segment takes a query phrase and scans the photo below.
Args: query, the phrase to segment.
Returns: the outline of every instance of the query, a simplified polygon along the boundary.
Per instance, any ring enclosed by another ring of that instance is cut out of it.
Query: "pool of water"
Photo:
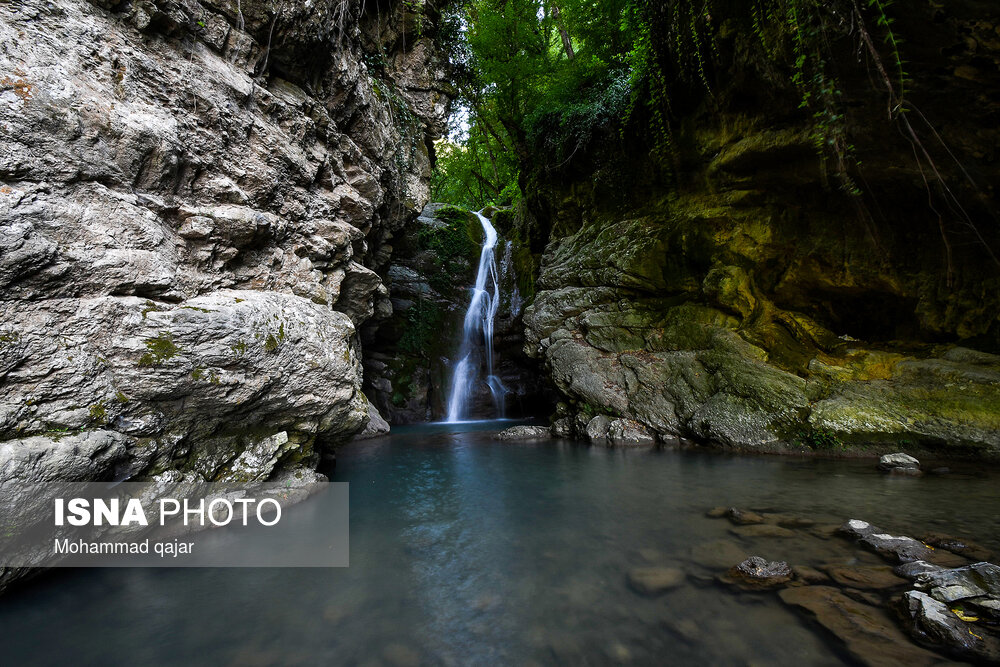
[[[95,569],[56,571],[0,599],[1,657],[3,664],[165,664],[169,665],[340,664],[376,665],[557,664],[845,664],[835,646],[771,594],[737,593],[713,579],[731,550],[810,566],[875,558],[838,539],[820,539],[804,529],[791,538],[738,537],[727,520],[706,518],[706,509],[723,505],[793,513],[827,524],[858,517],[900,533],[946,532],[972,539],[995,551],[1000,547],[1000,499],[997,470],[979,468],[920,478],[882,477],[871,462],[725,455],[710,451],[614,450],[561,441],[502,443],[491,440],[491,425],[479,423],[455,433],[455,424],[399,429],[394,435],[344,447],[331,480],[350,483],[351,567],[332,569]],[[629,569],[653,564],[679,567],[687,573],[685,584],[657,598],[639,596],[626,585]],[[302,513],[304,530],[324,531],[322,495],[288,511]]]

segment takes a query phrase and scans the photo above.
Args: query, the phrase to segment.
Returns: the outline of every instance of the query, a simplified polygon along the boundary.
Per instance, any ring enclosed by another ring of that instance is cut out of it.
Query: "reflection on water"
[[[340,452],[333,480],[351,483],[351,567],[344,569],[278,569],[88,570],[58,572],[0,600],[4,664],[77,664],[459,664],[843,664],[830,645],[770,595],[737,594],[716,584],[705,564],[724,549],[698,546],[724,539],[739,551],[809,565],[872,558],[839,540],[821,540],[809,534],[752,541],[732,535],[728,521],[704,518],[706,508],[728,505],[803,514],[824,523],[859,517],[898,532],[939,531],[965,536],[996,550],[1000,545],[1000,509],[995,472],[980,470],[940,477],[892,478],[879,475],[871,462],[741,457],[695,452],[610,450],[562,442],[497,443],[484,425],[456,434],[453,426],[403,429],[391,437],[351,445]],[[652,563],[682,567],[688,574],[686,584],[658,598],[639,597],[626,586],[627,570]],[[288,512],[302,512],[311,531],[324,532],[322,496]]]

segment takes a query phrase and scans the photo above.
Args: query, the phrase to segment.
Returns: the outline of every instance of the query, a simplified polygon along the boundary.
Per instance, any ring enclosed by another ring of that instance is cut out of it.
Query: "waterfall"
[[[481,363],[480,351],[485,357],[487,377],[486,382],[493,399],[497,417],[503,417],[505,388],[493,370],[493,332],[495,315],[499,306],[499,280],[495,252],[498,236],[495,229],[487,218],[480,213],[475,213],[483,228],[484,236],[476,280],[469,306],[464,319],[463,336],[459,354],[460,360],[454,368],[446,418],[446,422],[458,422],[467,419],[473,392]],[[482,345],[478,344],[481,336]]]

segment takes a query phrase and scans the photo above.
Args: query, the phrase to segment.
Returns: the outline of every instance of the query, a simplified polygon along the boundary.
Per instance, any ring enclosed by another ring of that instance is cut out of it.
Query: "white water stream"
[[[463,337],[459,353],[459,360],[453,371],[446,421],[453,423],[467,420],[482,361],[485,355],[486,375],[485,382],[492,394],[497,419],[504,416],[504,396],[508,391],[494,373],[493,360],[493,341],[494,319],[499,306],[499,281],[495,250],[499,236],[488,219],[480,213],[475,212],[484,230],[484,238],[476,280],[470,303],[464,319]]]

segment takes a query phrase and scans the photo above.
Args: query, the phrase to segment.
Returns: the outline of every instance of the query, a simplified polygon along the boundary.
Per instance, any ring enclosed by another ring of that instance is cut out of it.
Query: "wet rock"
[[[899,565],[894,568],[894,573],[901,577],[914,581],[919,575],[930,572],[935,572],[945,569],[941,566],[922,561],[917,560]]]
[[[924,543],[938,549],[944,549],[953,553],[978,561],[989,561],[993,556],[992,552],[984,547],[972,541],[938,533],[930,533],[922,536],[921,539]]]
[[[363,440],[381,436],[390,432],[390,425],[382,417],[374,405],[370,401],[368,404],[368,413],[369,419],[368,423],[362,431],[354,437],[354,440]]]
[[[751,556],[736,566],[732,568],[721,578],[724,582],[734,584],[746,590],[760,590],[777,587],[790,581],[792,577],[792,571],[787,563],[779,561],[770,561],[758,556]]]
[[[881,529],[861,520],[851,519],[841,527],[841,531],[856,538],[860,543],[875,551],[884,557],[897,560],[902,563],[920,560],[934,560],[934,551],[919,541],[907,536],[892,536]]]
[[[611,421],[609,418],[603,415],[598,415],[588,421],[585,431],[588,438],[592,441],[602,441],[607,440]]]
[[[607,433],[607,438],[613,445],[621,447],[626,446],[653,446],[656,442],[655,434],[638,421],[626,419],[615,419],[610,423]]]
[[[801,586],[783,589],[778,595],[786,604],[801,609],[841,642],[847,651],[858,662],[875,667],[894,667],[905,664],[909,667],[920,667],[941,664],[941,657],[913,644],[897,626],[886,612],[874,606],[852,599],[836,588],[827,586]]]
[[[884,455],[880,459],[878,466],[881,471],[896,474],[920,474],[919,461],[915,458],[904,453],[893,453]]]
[[[992,662],[1000,659],[1000,642],[994,637],[964,621],[945,604],[920,591],[909,591],[904,595],[901,606],[911,634],[919,641],[947,651],[960,657]]]
[[[930,593],[931,597],[943,603],[950,603],[974,599],[979,605],[990,600],[1000,603],[1000,566],[985,562],[980,562],[971,565],[952,569],[942,569],[921,573],[916,577],[915,584],[917,588]],[[995,609],[997,605],[985,605],[986,609]]]
[[[842,586],[859,589],[889,589],[906,585],[909,581],[894,574],[892,568],[888,566],[859,566],[855,567],[829,567],[826,571],[836,583]]]
[[[686,577],[685,573],[678,568],[666,567],[643,567],[630,570],[627,575],[627,583],[634,591],[647,596],[657,596],[681,585]]]
[[[751,511],[741,510],[735,507],[731,507],[727,510],[726,514],[732,523],[739,525],[760,524],[764,522],[764,518],[759,514]]]
[[[780,526],[767,524],[750,525],[738,526],[730,529],[730,532],[744,538],[789,538],[795,536],[795,532],[786,528]]]
[[[563,417],[553,421],[551,429],[552,437],[561,438],[571,438],[574,436],[573,421],[568,417]]]
[[[492,436],[494,440],[506,441],[536,439],[546,439],[552,436],[551,430],[548,427],[540,426],[519,425],[504,430]]]

